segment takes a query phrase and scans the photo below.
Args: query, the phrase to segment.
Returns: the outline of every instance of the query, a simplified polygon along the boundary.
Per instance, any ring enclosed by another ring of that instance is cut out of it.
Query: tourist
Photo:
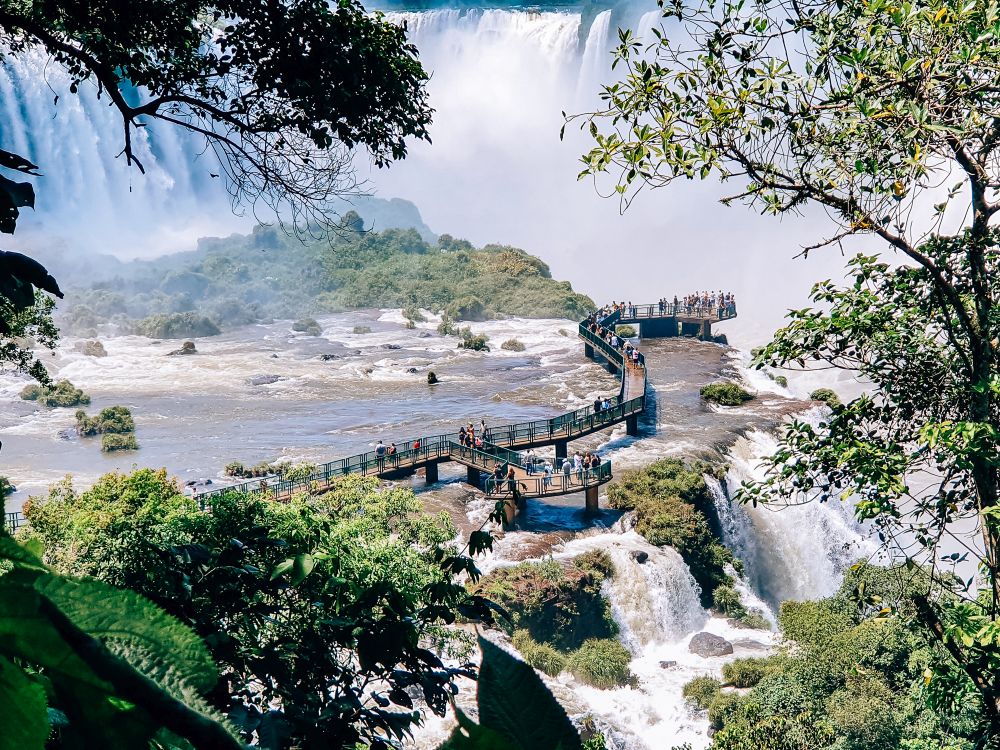
[[[483,437],[485,439],[486,434],[487,430],[487,426],[484,418],[482,418],[480,424],[480,433]]]
[[[564,488],[566,484],[571,483],[571,462],[567,459],[562,459],[562,468],[563,482]]]
[[[517,490],[516,473],[514,468],[511,464],[508,468],[506,476],[507,481],[507,485],[509,492],[516,497]]]
[[[553,472],[552,462],[546,461],[543,467],[543,487],[546,491],[551,485]]]
[[[460,445],[464,447],[466,444],[466,429],[463,425],[459,430],[458,437],[458,441]]]
[[[421,444],[419,439],[414,441],[413,446],[413,450],[414,452],[418,452],[420,450]]]
[[[573,470],[576,475],[582,480],[582,472],[583,468],[582,457],[581,453],[578,451],[574,454],[573,461]]]
[[[378,440],[374,453],[375,455],[377,468],[380,472],[384,467],[384,459],[386,451],[386,448],[381,440]]]
[[[395,445],[395,443],[391,443],[387,450],[386,451],[386,455],[387,455],[391,456],[396,454],[397,452],[397,448]]]
[[[534,474],[534,469],[536,457],[532,449],[529,449],[526,455],[525,460],[526,474],[530,476]]]
[[[593,406],[593,410],[595,414],[599,414],[602,409],[602,399],[599,397],[595,399]]]
[[[492,491],[496,492],[500,490],[504,474],[501,465],[497,464],[494,468],[491,478],[492,486]]]

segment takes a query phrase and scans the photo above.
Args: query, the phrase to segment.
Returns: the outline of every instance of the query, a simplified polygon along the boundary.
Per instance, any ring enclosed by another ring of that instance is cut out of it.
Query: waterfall
[[[612,10],[604,10],[596,16],[586,39],[577,87],[576,98],[578,105],[586,107],[588,103],[595,95],[599,85],[603,78],[605,69],[610,66],[610,58],[608,52],[610,41],[609,36]]]
[[[853,506],[848,502],[833,500],[823,503],[815,501],[795,506],[744,506],[732,502],[730,496],[744,481],[762,478],[762,460],[777,450],[777,439],[773,434],[753,431],[746,436],[739,438],[729,453],[730,464],[724,486],[711,478],[707,480],[713,493],[725,543],[743,563],[746,579],[757,594],[775,610],[781,601],[812,599],[832,595],[839,586],[846,568],[859,559],[876,553],[877,545],[853,516]]]

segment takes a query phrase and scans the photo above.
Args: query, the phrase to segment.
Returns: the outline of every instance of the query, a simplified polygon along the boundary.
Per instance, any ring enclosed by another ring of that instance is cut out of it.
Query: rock
[[[382,344],[381,348],[389,350],[399,350],[402,348],[401,345],[395,344]]]
[[[107,356],[107,352],[102,343],[96,340],[91,340],[89,341],[81,341],[76,343],[75,349],[87,356],[98,357],[103,357]]]
[[[647,552],[640,550],[632,550],[630,556],[639,564],[644,564],[648,560],[649,556]]]
[[[759,641],[751,639],[739,639],[732,642],[732,646],[748,650],[756,650],[763,651],[769,649],[768,645]]]
[[[271,358],[275,358],[275,359],[279,358],[279,355],[275,353],[273,353],[272,355],[271,353]]]
[[[336,360],[341,358],[341,356],[336,354],[323,354],[319,355],[319,359],[323,361],[331,361]]]
[[[418,334],[418,338],[429,338],[433,335],[427,331],[423,331]]]
[[[673,668],[677,666],[677,662],[673,660],[666,660],[658,662],[661,669],[669,669]]]
[[[689,643],[688,650],[702,657],[716,657],[731,654],[734,652],[733,644],[722,637],[703,631],[694,635]]]
[[[284,379],[284,376],[269,374],[271,375],[255,375],[246,379],[247,384],[255,386],[260,385],[265,385],[274,383]]]
[[[180,349],[170,351],[167,356],[178,355],[185,355],[196,354],[197,352],[194,342],[190,341],[184,341]]]
[[[410,374],[415,374],[418,372],[417,368],[413,367],[409,367],[411,368],[407,368],[406,372]]]
[[[439,381],[436,375],[433,371],[429,371],[427,375],[427,382],[432,385],[438,383]]]

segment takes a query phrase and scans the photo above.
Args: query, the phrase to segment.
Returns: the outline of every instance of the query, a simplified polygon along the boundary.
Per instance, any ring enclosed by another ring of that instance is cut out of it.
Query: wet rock
[[[271,358],[275,358],[275,359],[279,358],[279,355],[275,353],[273,354],[271,354]]]
[[[415,374],[418,372],[417,368],[413,367],[409,367],[411,368],[407,368],[406,372],[410,374]]]
[[[190,341],[184,341],[180,349],[170,351],[167,356],[178,355],[185,355],[196,354],[197,352],[194,342]]]
[[[271,375],[255,375],[246,379],[247,384],[254,386],[272,384],[284,379],[284,376],[269,374]]]
[[[664,660],[659,662],[660,669],[669,669],[673,668],[677,666],[677,662],[673,660]]]
[[[103,357],[107,356],[107,351],[101,342],[97,340],[76,342],[75,349],[87,356],[98,357]]]
[[[732,645],[741,649],[759,651],[765,651],[770,648],[767,644],[753,639],[739,639],[732,642]]]
[[[341,355],[333,354],[323,354],[319,355],[319,359],[323,361],[331,361],[341,359]]]
[[[688,650],[702,657],[716,657],[731,654],[734,652],[733,644],[720,636],[703,631],[694,635],[689,643]]]
[[[401,345],[395,344],[382,344],[381,348],[389,350],[399,350],[402,348]]]
[[[418,334],[418,338],[429,338],[433,335],[427,331],[423,331]]]
[[[438,383],[439,381],[436,375],[433,371],[429,371],[427,375],[427,382],[432,385]]]
[[[649,557],[648,553],[642,550],[633,550],[630,554],[633,559],[639,564],[643,564],[647,561]]]

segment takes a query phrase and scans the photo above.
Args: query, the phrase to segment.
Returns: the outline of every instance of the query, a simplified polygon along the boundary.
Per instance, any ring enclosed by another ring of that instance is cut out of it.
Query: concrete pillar
[[[702,325],[702,341],[711,341],[712,339],[711,323],[709,320],[705,320]]]
[[[619,374],[619,369],[618,365],[614,362],[608,359],[607,364],[607,368],[610,374],[615,375]]]
[[[504,514],[505,520],[504,524],[506,528],[513,525],[517,510],[516,504],[514,498],[507,498],[504,502]]]
[[[479,469],[475,467],[467,467],[467,482],[472,485],[478,487],[480,486],[480,475],[481,473]]]
[[[567,459],[567,449],[568,441],[563,441],[559,441],[555,443],[555,455],[556,459]]]
[[[592,345],[588,343],[584,343],[584,354],[586,358],[593,360],[594,358],[594,349]]]
[[[701,324],[697,322],[682,322],[681,327],[681,335],[685,336],[698,337],[701,331]]]
[[[587,488],[585,492],[585,509],[588,514],[599,512],[599,503],[598,499],[599,487],[598,485],[594,485]]]
[[[626,431],[629,436],[638,436],[638,414],[634,414],[626,417]]]
[[[439,481],[439,463],[428,463],[425,469],[425,477],[426,483],[431,484]]]

